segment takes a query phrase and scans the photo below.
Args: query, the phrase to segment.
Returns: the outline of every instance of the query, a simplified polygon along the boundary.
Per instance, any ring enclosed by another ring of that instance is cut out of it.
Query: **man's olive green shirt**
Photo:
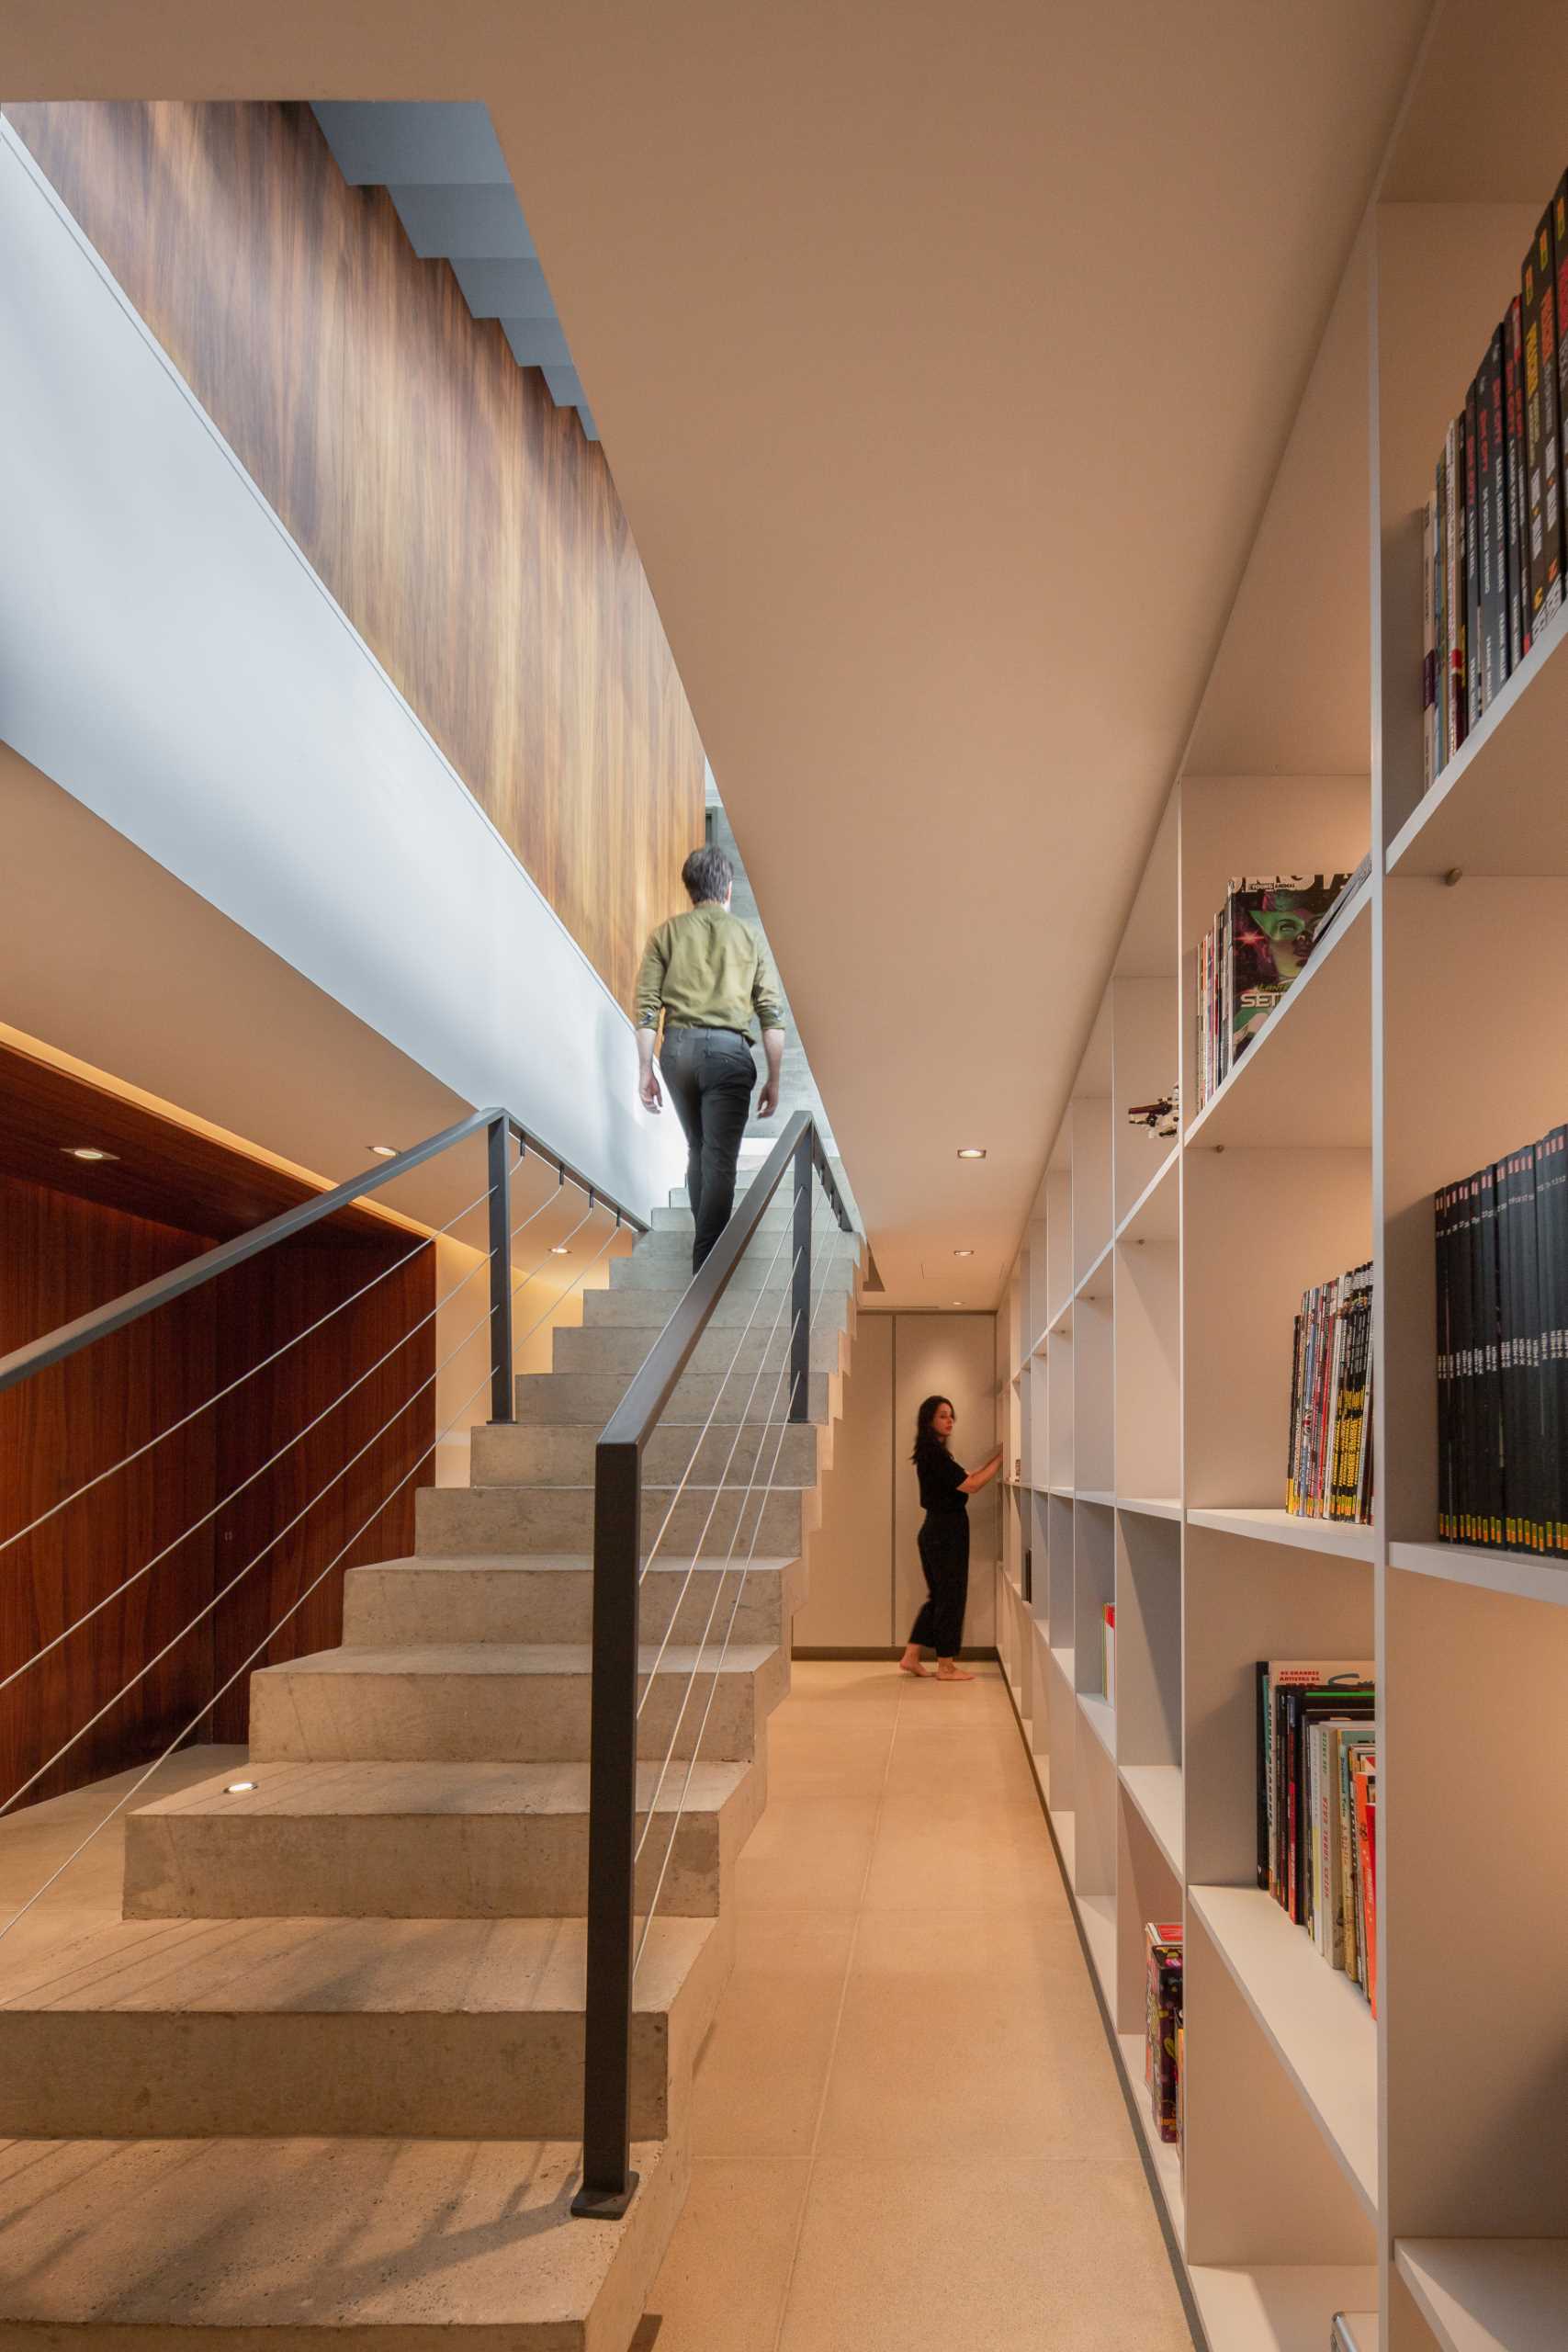
[[[657,1029],[661,1011],[671,1023],[735,1030],[754,1042],[750,1024],[754,1013],[763,1029],[783,1030],[784,1022],[778,980],[770,956],[755,930],[719,905],[702,905],[664,922],[649,937],[636,985],[635,1012],[638,1027]]]

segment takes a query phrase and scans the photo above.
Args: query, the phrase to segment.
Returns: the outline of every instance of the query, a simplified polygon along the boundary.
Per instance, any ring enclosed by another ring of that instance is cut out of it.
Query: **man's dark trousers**
[[[660,1057],[661,1076],[689,1143],[687,1185],[695,1227],[692,1271],[699,1270],[729,1220],[733,1207],[739,1151],[748,1118],[757,1072],[751,1050],[745,1038],[736,1031],[667,1024]]]

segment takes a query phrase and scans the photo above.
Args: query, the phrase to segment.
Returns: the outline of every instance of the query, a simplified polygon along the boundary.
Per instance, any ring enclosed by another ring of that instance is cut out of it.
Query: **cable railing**
[[[0,1790],[0,1816],[9,1812],[45,1781],[336,1494],[347,1501],[349,1475],[362,1464],[388,1479],[352,1534],[331,1550],[336,1529],[300,1571],[303,1585],[276,1614],[237,1668],[220,1677],[204,1702],[44,1883],[0,1927],[2,1939],[137,1795],[254,1667],[456,1430],[469,1425],[472,1407],[488,1387],[491,1421],[513,1420],[515,1353],[582,1285],[625,1229],[646,1231],[645,1221],[590,1183],[503,1110],[484,1110],[342,1184],[194,1259],[0,1360],[1,1395],[328,1220],[470,1139],[485,1139],[486,1185],[450,1217],[233,1377],[0,1539],[0,1556],[43,1531],[59,1538],[74,1509],[196,1423],[445,1238],[462,1239],[465,1223],[485,1212],[485,1245],[470,1266],[364,1368],[175,1534],[16,1663],[0,1678],[0,1698],[139,1587],[153,1592],[159,1571],[253,1491],[267,1501],[264,1481],[416,1343],[429,1367],[383,1416],[384,1395],[367,1390],[378,1426],[361,1442],[354,1430],[325,1476],[297,1509],[288,1496],[288,1516],[234,1573],[219,1577],[199,1607],[14,1787]],[[606,1227],[570,1283],[553,1289],[541,1315],[517,1338],[515,1301],[595,1218]],[[515,1269],[517,1241],[570,1191],[584,1204],[574,1224],[525,1272]],[[475,1345],[485,1332],[481,1375],[436,1430],[439,1384]],[[514,1224],[512,1216],[513,1182],[526,1158],[541,1162],[556,1185]],[[440,1320],[483,1273],[487,1301],[455,1340]],[[391,1477],[377,1449],[415,1412],[423,1421],[395,1451]]]
[[[813,1334],[830,1285],[833,1236],[829,1226],[813,1257],[813,1175],[819,1177],[833,1220],[845,1234],[855,1229],[810,1116],[794,1114],[605,1427],[595,1449],[592,1708],[582,2180],[571,2210],[583,2218],[616,2218],[626,2211],[637,2181],[630,2161],[630,2041],[634,1982],[667,1878],[790,1428],[809,1422]],[[643,1454],[785,1177],[792,1176],[790,1224],[762,1274],[753,1305],[646,1559],[642,1548]],[[651,1667],[641,1666],[640,1607],[648,1569],[664,1540],[765,1305],[787,1244],[788,1268],[726,1457]],[[674,1641],[672,1637],[725,1495],[738,1497],[727,1550],[712,1561],[713,1590],[646,1809],[637,1806],[639,1725]],[[637,1935],[637,1873],[657,1821],[668,1821],[668,1838]],[[675,1805],[660,1815],[660,1802],[703,1680],[707,1695],[687,1742],[686,1775]],[[747,1431],[753,1432],[745,1488],[725,1483]],[[736,1582],[716,1657],[711,1642],[731,1576]],[[761,1419],[755,1418],[756,1401],[771,1372],[773,1385]]]

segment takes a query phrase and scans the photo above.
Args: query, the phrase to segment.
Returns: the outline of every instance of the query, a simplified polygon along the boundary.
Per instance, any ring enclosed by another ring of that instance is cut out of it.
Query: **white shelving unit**
[[[1436,458],[1568,153],[1560,76],[1512,74],[1542,23],[1517,0],[1481,12],[1442,0],[1330,317],[1018,1252],[1000,1384],[1018,1397],[1040,1497],[1015,1496],[999,1577],[998,1636],[1100,1992],[1211,2352],[1325,2352],[1333,2313],[1350,2312],[1358,2352],[1552,2352],[1568,2343],[1568,2103],[1552,2094],[1568,2033],[1568,1872],[1559,1867],[1568,1805],[1568,1571],[1539,1558],[1438,1542],[1432,1193],[1568,1117],[1568,610],[1553,624],[1430,793],[1421,793],[1419,518]],[[1378,1660],[1380,2015],[1256,1886],[1255,1660],[1319,1652]],[[1289,1517],[1282,1505],[1293,1315],[1303,1290],[1369,1257],[1374,1261],[1377,1521],[1369,1529]],[[1195,951],[1236,874],[1350,870],[1371,850],[1371,877],[1221,1091],[1196,1102]],[[1186,2135],[1179,2151],[1155,2136],[1144,2092],[1144,1925],[1185,1920]],[[1184,1115],[1174,1145],[1128,1120],[1179,1078]],[[1116,1698],[1102,1690],[1101,1610],[1116,1605]]]

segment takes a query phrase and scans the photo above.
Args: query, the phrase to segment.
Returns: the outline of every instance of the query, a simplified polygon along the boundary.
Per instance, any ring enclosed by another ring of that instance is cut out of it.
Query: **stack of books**
[[[1115,1603],[1105,1603],[1102,1608],[1102,1681],[1105,1699],[1113,1704],[1115,1700]]]
[[[1568,1127],[1561,1126],[1435,1195],[1438,1319],[1438,1532],[1444,1540],[1568,1558]]]
[[[1372,1517],[1372,1280],[1371,1264],[1363,1264],[1330,1282],[1306,1291],[1295,1319],[1286,1507],[1292,1514],[1370,1524]]]
[[[1183,2007],[1183,1926],[1178,1923],[1146,1923],[1146,2030],[1145,2076],[1156,2134],[1163,2143],[1177,2143],[1181,2112],[1179,2056]]]
[[[1343,874],[1242,878],[1231,881],[1224,906],[1199,946],[1197,981],[1197,1055],[1200,1109],[1223,1084],[1305,965],[1325,918],[1338,911],[1355,877]]]
[[[1568,351],[1560,330],[1568,311],[1568,178],[1563,175],[1519,268],[1519,285],[1483,353],[1461,413],[1448,429],[1424,516],[1423,616],[1424,784],[1429,788],[1507,680],[1527,658],[1562,600],[1565,560],[1564,430],[1568,423]]]
[[[1257,1662],[1258,1765],[1258,1882],[1314,1939],[1322,1957],[1358,1984],[1377,2014],[1375,1671],[1370,1661],[1271,1660]]]

